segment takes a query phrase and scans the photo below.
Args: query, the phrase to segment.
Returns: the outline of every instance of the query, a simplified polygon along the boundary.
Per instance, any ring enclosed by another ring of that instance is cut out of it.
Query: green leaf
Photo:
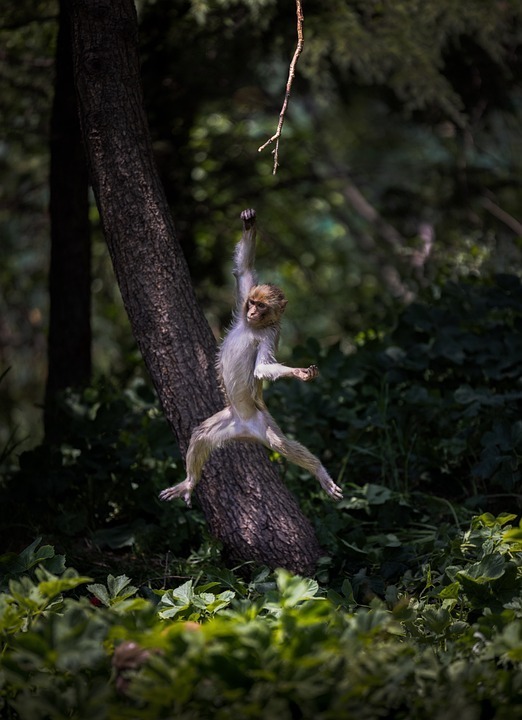
[[[502,537],[503,541],[510,543],[522,543],[522,527],[518,527],[516,528],[512,528],[508,529],[503,532]]]
[[[207,593],[203,592],[201,593],[197,592],[192,595],[192,602],[194,606],[200,609],[206,609],[208,605],[209,605],[215,601],[215,595],[211,593]]]
[[[293,576],[285,570],[280,569],[276,571],[276,581],[278,589],[281,595],[281,602],[284,606],[293,607],[307,600],[316,599],[318,588],[318,583],[314,580],[297,576]]]
[[[487,512],[473,518],[472,523],[472,528],[477,528],[484,527],[493,528],[500,525],[501,526],[516,519],[517,515],[510,513],[501,513],[497,516]]]
[[[460,582],[454,582],[449,585],[445,587],[439,592],[438,597],[442,599],[458,599],[461,587]]]
[[[164,619],[173,617],[190,609],[193,603],[194,598],[193,581],[189,580],[178,588],[166,591],[162,596],[158,606],[159,616]]]
[[[458,571],[457,577],[461,579],[465,579],[471,582],[479,584],[485,584],[502,577],[505,571],[506,561],[503,556],[497,553],[488,554],[478,562],[470,565],[464,570]]]
[[[131,581],[126,575],[123,575],[116,577],[109,575],[107,579],[107,584],[111,598],[126,598],[136,593],[138,589],[129,585]]]
[[[438,635],[443,634],[453,621],[449,612],[446,608],[427,608],[422,614],[423,619],[425,620],[426,624],[431,631]]]
[[[106,587],[100,584],[91,584],[87,586],[87,590],[91,593],[106,607],[110,607],[111,602],[109,594]]]
[[[187,605],[191,602],[194,594],[193,587],[193,580],[189,580],[177,588],[171,591],[170,590],[172,597]]]
[[[208,603],[205,609],[209,613],[214,614],[225,607],[229,605],[236,596],[235,592],[228,590],[223,592],[216,596],[212,602]]]
[[[508,513],[500,513],[497,517],[497,522],[502,526],[516,519],[517,515],[516,514]]]
[[[78,576],[74,570],[74,575],[70,575],[66,577],[60,577],[40,582],[38,587],[43,596],[47,598],[54,598],[62,593],[75,588],[83,584],[90,582],[93,579],[85,576]]]
[[[341,589],[343,595],[346,599],[349,604],[354,605],[356,604],[355,601],[354,593],[352,585],[348,579],[345,579],[342,584]]]
[[[115,577],[112,575],[108,575],[107,582],[107,587],[100,584],[90,584],[87,588],[101,603],[107,607],[113,606],[126,600],[136,594],[137,588],[129,584],[131,580],[125,575]],[[125,609],[121,608],[122,612]]]
[[[0,566],[3,572],[3,583],[5,586],[7,578],[28,573],[33,569],[41,565],[55,575],[61,574],[65,568],[65,556],[61,555],[56,555],[53,546],[47,545],[37,548],[41,541],[41,537],[39,537],[19,554],[17,555],[11,553],[3,555],[0,559]]]

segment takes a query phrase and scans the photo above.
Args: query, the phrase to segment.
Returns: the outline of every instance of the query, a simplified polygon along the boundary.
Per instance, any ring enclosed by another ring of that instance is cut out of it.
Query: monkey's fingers
[[[318,377],[319,371],[316,365],[312,365],[307,368],[303,368],[297,369],[295,373],[298,378],[305,382],[310,381]]]
[[[342,491],[340,487],[334,484],[333,487],[328,493],[333,500],[337,502],[343,499],[343,495]]]
[[[191,507],[191,489],[186,480],[178,484],[165,489],[160,492],[159,496],[160,500],[165,501],[170,501],[180,497],[184,500],[188,507]]]
[[[245,229],[249,229],[255,224],[256,216],[256,211],[252,208],[248,209],[242,210],[240,217],[243,222]]]
[[[319,374],[319,370],[317,366],[318,365],[311,365],[307,370],[307,371],[309,375],[309,379],[313,379],[317,378]]]
[[[343,494],[341,488],[332,482],[330,486],[324,488],[328,495],[335,501],[339,501],[343,498]]]

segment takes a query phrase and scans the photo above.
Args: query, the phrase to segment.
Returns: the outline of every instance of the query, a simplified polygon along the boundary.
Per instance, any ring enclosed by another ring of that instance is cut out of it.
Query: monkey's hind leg
[[[186,457],[186,466],[187,476],[184,481],[163,490],[158,497],[162,500],[169,501],[179,497],[183,499],[189,508],[191,505],[191,496],[193,491],[200,479],[203,467],[213,449],[236,436],[237,432],[234,422],[234,416],[232,410],[228,407],[209,418],[195,428],[192,433]]]
[[[311,453],[307,448],[296,441],[287,438],[271,417],[266,429],[264,444],[282,455],[295,464],[309,471],[318,481],[323,489],[333,500],[338,501],[343,497],[341,488],[334,482],[318,458]]]

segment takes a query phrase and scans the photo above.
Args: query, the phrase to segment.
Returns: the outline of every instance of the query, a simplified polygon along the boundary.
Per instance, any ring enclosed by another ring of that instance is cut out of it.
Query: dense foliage
[[[420,487],[447,496],[474,498],[482,492],[514,492],[521,480],[522,394],[519,371],[522,364],[522,284],[516,276],[502,275],[489,282],[448,283],[429,303],[413,303],[401,314],[392,332],[381,339],[362,334],[358,339],[362,346],[354,354],[345,355],[336,347],[328,349],[321,361],[322,380],[313,386],[275,384],[269,389],[270,405],[282,419],[283,426],[292,426],[298,418],[299,434],[308,431],[308,441],[331,452],[333,438],[337,467],[346,466],[347,477],[359,483],[366,478],[380,479],[390,488],[406,493]],[[315,344],[295,350],[295,359],[304,362],[321,352]]]
[[[262,571],[245,580],[228,571],[207,567],[196,576],[158,590],[132,587],[128,577],[110,575],[104,585],[64,568],[64,558],[36,542],[17,557],[1,557],[3,576],[0,598],[0,700],[5,718],[195,718],[353,718],[441,718],[463,713],[470,720],[511,717],[522,709],[522,575],[520,571],[522,529],[509,524],[515,516],[485,514],[474,518],[466,532],[455,532],[452,540],[423,566],[416,577],[405,576],[384,595],[357,607],[349,581],[344,582],[341,594],[324,589],[313,580]]]

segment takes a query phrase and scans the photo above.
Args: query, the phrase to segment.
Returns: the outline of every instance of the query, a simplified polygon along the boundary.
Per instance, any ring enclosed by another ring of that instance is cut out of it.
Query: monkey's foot
[[[256,211],[251,208],[250,209],[246,209],[242,211],[240,216],[246,230],[250,228],[255,224],[256,216]]]
[[[188,479],[178,484],[165,489],[159,494],[159,498],[164,501],[170,501],[180,497],[184,500],[188,507],[191,507],[191,495],[193,490],[193,486]]]
[[[341,488],[332,481],[330,486],[324,488],[328,495],[335,501],[339,501],[343,498],[343,494]]]
[[[334,501],[338,501],[343,498],[343,494],[341,489],[338,485],[337,486],[327,473],[324,476],[318,477],[319,482],[321,486],[324,490]]]

